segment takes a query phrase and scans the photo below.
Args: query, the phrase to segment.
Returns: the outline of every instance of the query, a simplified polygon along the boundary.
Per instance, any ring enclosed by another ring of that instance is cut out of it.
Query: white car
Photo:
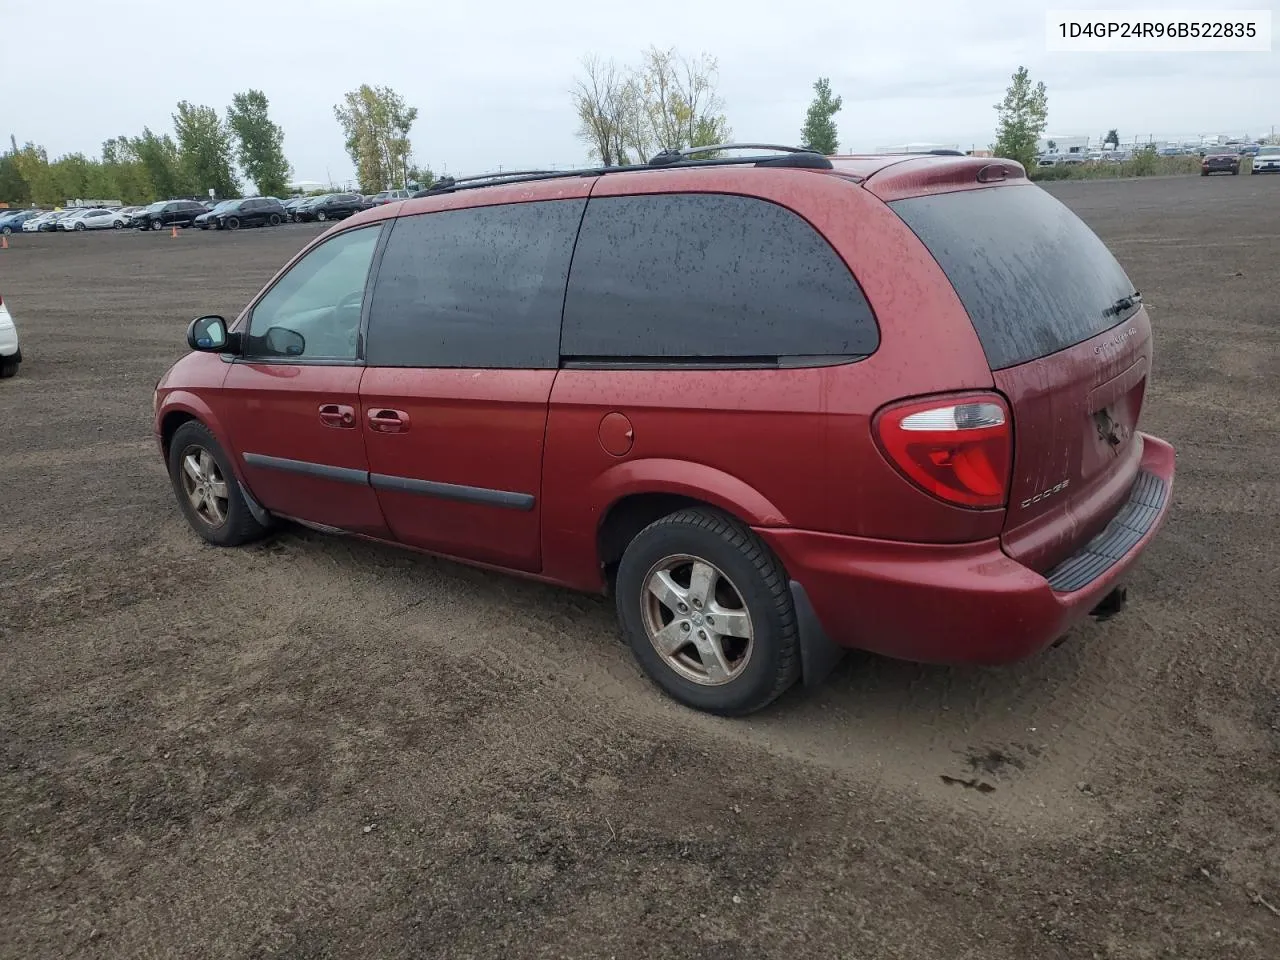
[[[122,229],[125,225],[125,220],[117,211],[101,208],[96,208],[80,211],[64,218],[57,223],[57,230],[62,231],[80,231],[96,229]]]
[[[22,232],[39,232],[48,225],[52,223],[56,225],[56,218],[61,215],[55,211],[51,211],[28,220],[22,225]]]
[[[15,376],[22,358],[16,328],[1,295],[0,295],[0,379]]]
[[[1252,160],[1252,173],[1275,173],[1280,172],[1280,146],[1268,145],[1261,148]]]

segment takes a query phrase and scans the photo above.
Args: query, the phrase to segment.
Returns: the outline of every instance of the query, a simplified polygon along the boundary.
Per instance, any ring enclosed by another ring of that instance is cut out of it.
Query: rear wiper
[[[1143,299],[1140,293],[1136,291],[1134,293],[1120,298],[1113,303],[1104,311],[1104,315],[1109,316],[1115,316],[1134,308],[1142,303]]]

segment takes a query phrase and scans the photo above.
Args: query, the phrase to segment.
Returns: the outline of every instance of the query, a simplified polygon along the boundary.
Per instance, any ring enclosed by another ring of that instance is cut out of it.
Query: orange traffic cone
[[[176,224],[171,227],[171,238],[177,238],[178,234]]]
[[[0,249],[8,249],[9,245],[7,235],[0,235]]]

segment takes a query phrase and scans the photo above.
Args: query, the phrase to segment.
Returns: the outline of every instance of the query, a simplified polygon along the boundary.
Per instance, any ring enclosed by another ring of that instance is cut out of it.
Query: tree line
[[[50,159],[45,148],[30,141],[20,147],[12,134],[9,149],[0,155],[0,197],[15,205],[54,205],[76,198],[116,199],[133,204],[175,197],[205,196],[211,188],[219,198],[241,196],[242,184],[236,165],[262,194],[284,193],[291,171],[283,151],[284,130],[270,119],[268,99],[263,92],[251,89],[237,94],[221,117],[214,107],[179,101],[172,116],[173,132],[156,132],[147,127],[137,136],[120,135],[104,142],[97,158],[78,152]]]
[[[76,152],[51,159],[44,147],[29,141],[20,146],[12,133],[6,150],[0,153],[0,199],[16,206],[60,204],[75,198],[117,199],[129,205],[180,197],[205,197],[212,188],[218,198],[239,197],[250,182],[259,195],[285,196],[293,171],[284,154],[284,130],[270,118],[270,104],[264,92],[252,89],[234,95],[231,104],[220,114],[215,107],[179,101],[172,116],[173,131],[155,132],[148,126],[135,136],[120,135],[104,142],[98,157]],[[431,183],[431,172],[414,166],[409,132],[418,114],[392,88],[364,85],[349,93],[333,108],[363,191],[371,193],[390,188],[403,188],[407,182]]]
[[[284,131],[269,116],[269,100],[261,90],[238,92],[222,115],[213,107],[180,100],[172,117],[174,131],[157,133],[147,127],[137,136],[119,136],[104,142],[98,158],[74,153],[51,160],[43,147],[30,142],[19,147],[15,136],[0,157],[0,198],[14,204],[56,204],[75,197],[112,198],[133,204],[179,196],[204,196],[211,188],[218,197],[240,197],[243,186],[237,167],[260,194],[284,195],[292,171],[283,151]],[[732,132],[718,88],[718,60],[705,53],[693,57],[651,45],[632,65],[587,55],[571,94],[580,137],[592,158],[607,166],[643,163],[662,150],[679,150],[726,143]],[[390,87],[362,84],[332,108],[363,192],[433,183],[432,172],[415,164],[409,135],[419,112]],[[1031,166],[1047,114],[1045,84],[1032,85],[1026,69],[1020,67],[997,110],[998,124],[994,153]],[[844,105],[826,77],[819,77],[800,131],[800,145],[830,156],[840,149],[835,117]]]

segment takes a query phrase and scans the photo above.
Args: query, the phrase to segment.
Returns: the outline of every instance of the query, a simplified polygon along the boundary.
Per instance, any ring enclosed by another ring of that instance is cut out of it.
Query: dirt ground
[[[1144,425],[1179,448],[1175,511],[1130,584],[1131,607],[1112,622],[1082,626],[1067,643],[1012,669],[937,669],[852,655],[820,691],[797,691],[745,722],[708,718],[673,705],[646,681],[618,640],[609,603],[385,548],[293,530],[245,551],[207,548],[184,526],[150,435],[151,387],[182,351],[185,322],[202,311],[232,314],[316,227],[201,234],[21,235],[0,253],[0,290],[19,323],[26,363],[0,395],[0,957],[24,958],[694,957],[699,958],[1272,958],[1280,956],[1280,381],[1280,178],[1244,177],[1056,184],[1052,188],[1110,242],[1150,304],[1158,342]]]

